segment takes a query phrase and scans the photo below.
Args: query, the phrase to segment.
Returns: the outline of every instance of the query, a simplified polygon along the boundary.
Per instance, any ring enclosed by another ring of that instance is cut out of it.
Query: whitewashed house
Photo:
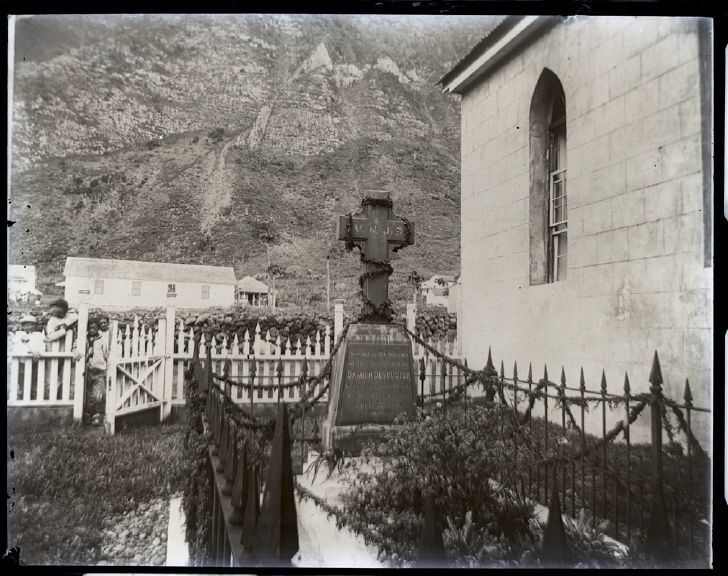
[[[454,276],[438,275],[436,274],[420,285],[421,292],[425,299],[426,304],[432,306],[438,305],[447,307],[449,304],[449,290],[455,284],[456,280]]]
[[[235,298],[239,303],[246,304],[253,306],[267,306],[270,299],[270,288],[264,283],[251,276],[247,276],[237,281],[236,286]]]
[[[65,298],[71,306],[78,306],[82,295],[81,291],[89,291],[86,295],[89,305],[108,308],[155,307],[170,304],[185,308],[202,308],[212,306],[228,306],[234,303],[236,281],[233,267],[227,267],[120,260],[68,257],[64,269],[65,280],[61,283],[65,289]]]
[[[37,275],[35,266],[29,265],[10,264],[8,267],[8,295],[11,300],[19,301],[32,300],[38,298],[43,294],[36,288]]]

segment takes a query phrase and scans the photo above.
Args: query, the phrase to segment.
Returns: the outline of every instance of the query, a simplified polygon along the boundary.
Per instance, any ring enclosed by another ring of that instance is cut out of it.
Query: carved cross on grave
[[[414,225],[402,218],[392,214],[392,201],[388,194],[381,192],[373,192],[362,200],[360,211],[352,215],[340,216],[337,223],[337,238],[359,247],[361,252],[363,285],[362,289],[365,297],[373,307],[379,308],[388,300],[388,281],[391,270],[389,263],[389,251],[390,247],[395,251],[414,243]]]

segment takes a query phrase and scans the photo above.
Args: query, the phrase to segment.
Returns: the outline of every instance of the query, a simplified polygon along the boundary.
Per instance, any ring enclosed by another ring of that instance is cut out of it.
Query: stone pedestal
[[[416,375],[410,339],[403,327],[387,324],[356,324],[351,326],[333,361],[331,387],[329,396],[328,415],[322,427],[325,448],[334,447],[350,453],[358,453],[365,441],[380,436],[399,414],[414,416],[416,408]]]

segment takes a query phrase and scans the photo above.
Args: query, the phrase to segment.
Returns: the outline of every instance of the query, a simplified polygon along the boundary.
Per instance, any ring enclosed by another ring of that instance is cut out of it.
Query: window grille
[[[567,259],[568,250],[567,219],[566,168],[550,172],[549,185],[549,223],[551,254],[551,282],[562,280],[566,279]]]

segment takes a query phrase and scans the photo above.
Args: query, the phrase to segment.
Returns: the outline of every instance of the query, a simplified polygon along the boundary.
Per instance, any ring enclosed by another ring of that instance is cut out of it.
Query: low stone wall
[[[317,330],[321,330],[322,337],[327,323],[333,332],[333,318],[321,315],[253,307],[234,306],[229,308],[187,309],[177,309],[175,313],[176,333],[182,320],[186,332],[193,328],[195,332],[201,331],[206,334],[224,334],[232,339],[236,333],[241,342],[247,329],[251,337],[255,334],[256,325],[260,326],[261,335],[265,335],[266,331],[270,330],[270,334],[273,339],[280,335],[281,339],[289,337],[295,342],[300,337],[303,343],[308,336],[313,340]],[[166,316],[166,311],[163,307],[155,309],[136,309],[109,312],[93,309],[89,311],[90,317],[104,313],[112,320],[118,320],[122,328],[132,324],[136,315],[140,323],[149,326],[156,327],[157,320]]]
[[[415,332],[424,335],[426,339],[454,341],[457,337],[457,315],[454,313],[448,313],[447,308],[438,306],[419,308],[415,324],[416,328]]]
[[[282,339],[289,336],[295,342],[299,336],[303,342],[307,336],[313,338],[317,329],[324,331],[327,322],[333,332],[334,324],[333,315],[329,316],[297,310],[293,311],[285,309],[272,310],[268,308],[235,306],[227,308],[219,307],[204,309],[176,309],[176,323],[183,319],[186,332],[192,327],[197,332],[200,328],[204,333],[227,334],[231,339],[236,332],[241,340],[247,329],[252,337],[258,322],[263,335],[269,328],[274,339],[280,334]],[[452,341],[457,337],[457,314],[447,312],[445,306],[419,307],[416,322],[416,332],[421,333],[427,338]],[[89,318],[105,315],[112,320],[117,320],[123,328],[133,323],[135,316],[141,324],[155,328],[158,320],[166,316],[166,308],[136,308],[120,311],[111,311],[95,308],[89,309]],[[16,305],[8,310],[8,330],[13,332],[20,328],[19,321],[24,314],[33,314],[39,321],[40,330],[47,320],[42,315],[47,312],[47,308],[29,305]]]

